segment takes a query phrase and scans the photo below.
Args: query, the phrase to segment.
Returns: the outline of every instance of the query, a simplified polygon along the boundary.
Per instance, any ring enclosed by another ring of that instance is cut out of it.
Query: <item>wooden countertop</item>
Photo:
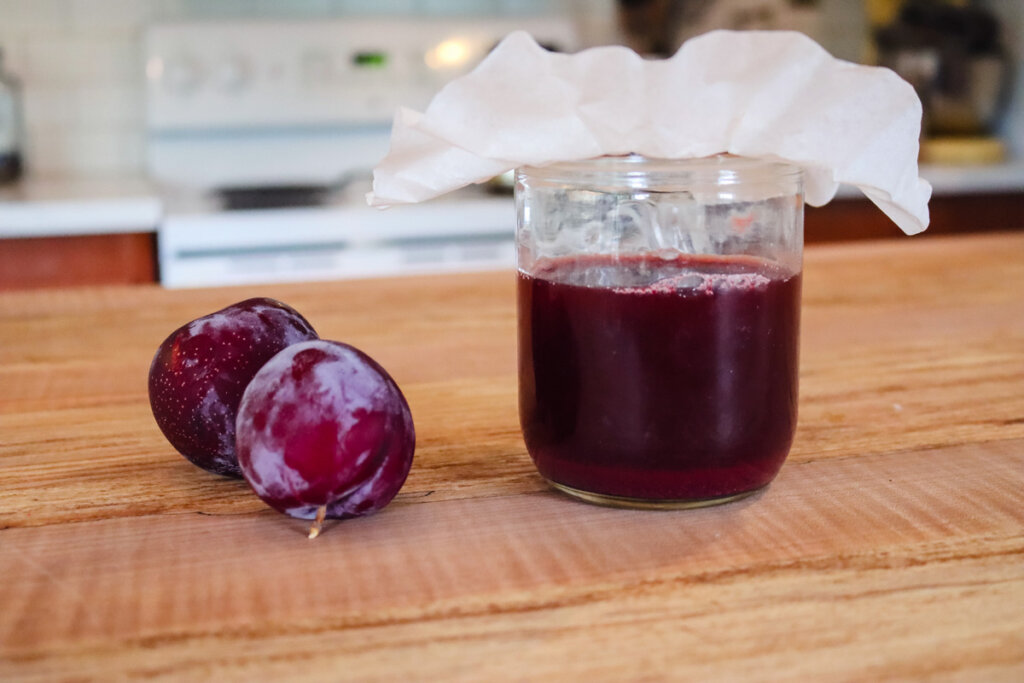
[[[516,411],[514,290],[511,273],[168,292],[152,286],[0,293],[0,680],[470,680],[863,680],[945,678],[993,681],[1024,679],[1024,233],[811,246],[806,255],[799,429],[790,459],[771,488],[752,499],[717,508],[672,512],[624,511],[586,505],[549,491],[533,469],[519,435]],[[277,297],[300,309],[326,338],[348,340],[387,366],[409,397],[419,436],[414,468],[400,497],[376,517],[327,524],[319,540],[306,540],[306,524],[267,509],[241,482],[205,474],[172,451],[152,421],[146,397],[147,367],[159,341],[184,321],[256,293]]]

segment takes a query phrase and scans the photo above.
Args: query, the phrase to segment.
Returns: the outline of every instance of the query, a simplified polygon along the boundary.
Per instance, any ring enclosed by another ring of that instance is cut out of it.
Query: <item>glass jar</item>
[[[697,507],[736,500],[763,488],[775,477],[790,449],[797,421],[798,354],[803,234],[803,195],[801,170],[789,165],[726,155],[686,160],[662,160],[630,155],[517,169],[516,176],[520,419],[526,446],[541,475],[556,488],[587,501],[629,507]]]

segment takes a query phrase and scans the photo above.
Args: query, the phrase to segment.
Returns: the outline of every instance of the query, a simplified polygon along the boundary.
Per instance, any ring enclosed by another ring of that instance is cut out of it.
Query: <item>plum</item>
[[[410,470],[415,446],[414,426],[407,401],[392,377],[368,355],[349,345],[329,340],[313,340],[292,345],[277,354],[256,374],[245,391],[238,412],[236,432],[238,459],[244,476],[257,495],[272,508],[298,519],[317,519],[310,531],[311,539],[317,535],[324,517],[341,519],[366,515],[384,508],[400,490]]]
[[[263,365],[278,352],[292,344],[319,337],[305,317],[287,305],[269,298],[250,298],[192,321],[174,331],[159,347],[151,364],[148,381],[150,405],[157,424],[172,446],[194,464],[216,474],[241,477],[235,447],[235,426],[238,406],[245,388]]]

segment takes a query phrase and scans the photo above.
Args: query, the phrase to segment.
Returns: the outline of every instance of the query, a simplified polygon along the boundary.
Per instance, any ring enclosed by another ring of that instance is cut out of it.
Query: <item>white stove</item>
[[[512,267],[515,211],[510,194],[471,187],[435,201],[381,211],[366,207],[364,196],[369,187],[370,170],[386,152],[394,110],[401,104],[422,110],[440,86],[475,66],[506,33],[523,28],[552,48],[570,52],[578,47],[572,23],[562,18],[442,20],[419,18],[316,21],[176,24],[151,27],[146,38],[148,172],[162,189],[167,209],[158,233],[160,278],[166,286],[179,287],[363,277]]]
[[[511,197],[492,196],[478,190],[466,190],[422,205],[394,207],[383,211],[367,207],[363,198],[369,181],[356,181],[326,203],[313,206],[184,212],[168,212],[157,234],[161,282],[170,288],[294,281],[307,281],[509,268],[513,267],[515,210]]]

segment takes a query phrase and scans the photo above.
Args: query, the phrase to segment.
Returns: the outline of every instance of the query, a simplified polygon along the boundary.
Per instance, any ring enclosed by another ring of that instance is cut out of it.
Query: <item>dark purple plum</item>
[[[235,425],[238,407],[245,389],[260,368],[277,353],[293,343],[319,338],[305,317],[287,305],[269,298],[251,298],[197,319],[177,329],[160,345],[151,364],[148,383],[150,403],[157,424],[172,446],[194,464],[208,471],[227,476],[241,477],[235,449]]]
[[[243,474],[257,495],[271,507],[292,517],[318,520],[309,534],[316,536],[322,518],[346,518],[367,515],[385,507],[400,490],[410,470],[415,444],[414,426],[408,404],[396,383],[382,367],[362,351],[337,341],[315,340],[295,344],[275,355],[254,377],[245,392],[238,413],[236,434],[238,458]]]

